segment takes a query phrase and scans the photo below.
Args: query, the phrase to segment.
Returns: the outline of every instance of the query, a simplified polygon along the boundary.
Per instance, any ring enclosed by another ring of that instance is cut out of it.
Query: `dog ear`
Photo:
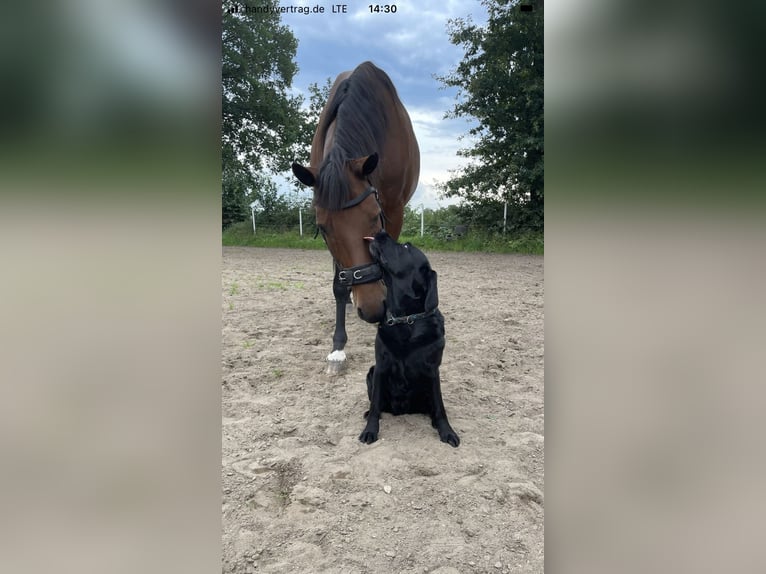
[[[425,303],[425,311],[431,311],[437,309],[438,305],[437,273],[432,270],[429,272]]]

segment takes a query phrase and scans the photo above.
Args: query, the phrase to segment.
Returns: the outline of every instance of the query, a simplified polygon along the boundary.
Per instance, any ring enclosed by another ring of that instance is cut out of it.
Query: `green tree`
[[[304,124],[304,130],[302,136],[302,149],[303,153],[296,156],[300,162],[309,162],[311,145],[320,117],[322,111],[329,97],[333,82],[329,76],[321,87],[316,83],[312,83],[308,86],[309,96],[309,106],[303,110]]]
[[[295,160],[307,166],[310,160],[311,145],[321,113],[328,99],[333,82],[328,76],[322,86],[316,83],[311,83],[308,87],[309,97],[308,106],[302,109],[303,121],[301,140],[295,155]],[[304,227],[307,233],[312,233],[315,229],[316,214],[312,206],[313,199],[310,195],[310,191],[296,179],[291,178],[295,191],[295,195],[290,197],[289,201],[295,213],[301,207]]]
[[[439,78],[446,86],[458,88],[458,102],[447,117],[475,117],[479,124],[468,132],[477,140],[473,148],[460,150],[459,154],[473,160],[467,167],[454,175],[442,188],[445,195],[462,197],[468,205],[481,206],[488,203],[508,201],[509,219],[517,230],[542,231],[544,224],[543,49],[543,2],[525,0],[522,4],[533,5],[532,11],[520,11],[520,0],[481,0],[488,13],[488,23],[484,26],[475,25],[470,18],[449,20],[448,31],[451,43],[464,47],[464,58],[452,72]]]
[[[253,180],[251,176],[243,172],[232,169],[224,164],[222,172],[222,227],[225,228],[234,223],[245,220],[251,212],[248,203],[249,190],[253,188]]]
[[[287,170],[299,146],[304,129],[304,120],[301,111],[302,97],[290,95],[288,91],[297,69],[294,59],[298,42],[288,27],[281,24],[279,13],[261,10],[262,7],[277,7],[278,1],[266,0],[258,4],[258,11],[242,2],[224,6],[222,33],[222,126],[223,222],[232,221],[242,216],[240,205],[248,204],[262,192],[258,186],[268,180],[267,171],[276,172]]]

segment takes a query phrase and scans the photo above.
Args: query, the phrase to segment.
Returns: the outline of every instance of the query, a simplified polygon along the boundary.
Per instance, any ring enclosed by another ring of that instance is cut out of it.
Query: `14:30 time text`
[[[396,13],[398,7],[394,4],[387,4],[383,5],[377,4],[367,5],[371,13]]]

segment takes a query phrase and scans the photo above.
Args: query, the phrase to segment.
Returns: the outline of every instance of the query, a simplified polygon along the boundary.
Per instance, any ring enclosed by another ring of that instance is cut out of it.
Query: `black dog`
[[[429,414],[441,440],[456,448],[460,443],[459,437],[449,424],[441,393],[439,371],[445,342],[444,319],[438,308],[437,277],[423,252],[408,243],[398,244],[384,230],[371,239],[370,253],[381,269],[386,287],[386,317],[379,325],[375,344],[376,364],[370,368],[367,377],[368,396],[371,404],[365,428],[358,439],[368,445],[378,439],[380,412],[389,412],[395,415],[414,413]]]

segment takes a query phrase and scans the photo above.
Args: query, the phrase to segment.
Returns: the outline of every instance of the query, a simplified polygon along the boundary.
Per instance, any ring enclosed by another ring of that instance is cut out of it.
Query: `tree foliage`
[[[308,164],[310,157],[311,144],[323,109],[328,100],[333,81],[328,76],[322,86],[316,83],[312,83],[308,86],[309,98],[309,103],[308,108],[303,108],[303,129],[300,147],[295,157],[301,163]]]
[[[279,14],[271,11],[248,11],[245,5],[236,5],[238,9],[224,9],[222,32],[222,126],[223,222],[235,221],[242,216],[242,204],[247,205],[263,191],[261,187],[268,179],[267,170],[274,172],[286,170],[300,146],[304,130],[304,122],[301,110],[302,97],[290,95],[288,91],[297,69],[294,59],[297,48],[297,40],[287,26],[282,25]],[[259,6],[276,6],[278,1],[264,0]]]
[[[469,131],[476,143],[472,148],[461,150],[460,154],[473,160],[466,168],[455,174],[443,187],[444,195],[462,197],[468,205],[479,207],[486,204],[509,202],[509,219],[518,230],[542,231],[543,227],[544,176],[543,93],[543,2],[524,0],[524,4],[533,4],[533,11],[520,11],[520,0],[481,0],[488,12],[488,23],[484,26],[475,25],[470,18],[450,20],[448,26],[449,41],[464,48],[464,57],[455,70],[439,79],[447,86],[458,88],[458,102],[447,117],[475,117],[479,124]]]
[[[328,77],[322,86],[316,83],[309,84],[308,89],[309,95],[308,106],[304,105],[301,111],[302,121],[300,138],[294,154],[294,160],[304,165],[309,165],[312,142],[321,113],[328,99],[332,85],[332,79]],[[310,203],[305,194],[310,191],[296,179],[292,178],[292,183],[296,192],[296,197],[290,202],[295,203]]]
[[[250,213],[250,209],[248,203],[248,190],[252,188],[252,183],[253,179],[251,175],[230,168],[224,165],[222,172],[222,227],[225,228],[232,224],[247,218]]]

